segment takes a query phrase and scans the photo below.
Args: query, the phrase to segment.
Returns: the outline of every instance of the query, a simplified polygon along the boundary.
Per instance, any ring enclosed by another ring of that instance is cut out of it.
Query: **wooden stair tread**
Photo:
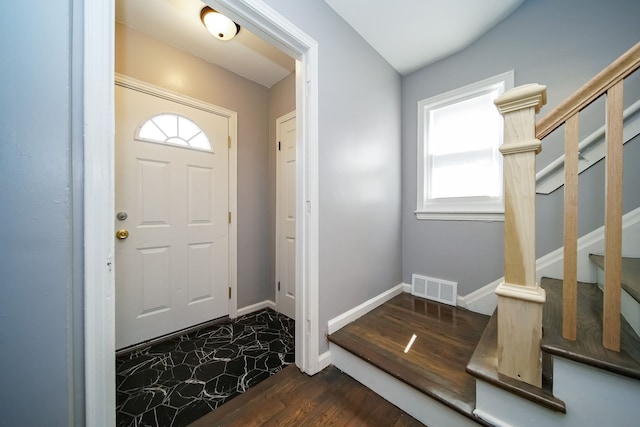
[[[640,302],[640,258],[622,257],[622,275],[621,280],[623,289],[637,301]],[[589,256],[590,260],[599,267],[604,270],[604,255],[590,254]]]
[[[539,388],[519,380],[504,375],[498,372],[497,320],[497,308],[487,326],[467,366],[467,371],[475,377],[526,399],[555,411],[566,413],[566,407],[563,401],[554,397],[550,390],[550,386],[544,387],[547,384],[543,378],[543,388]],[[543,362],[543,370],[546,366]],[[545,372],[542,377],[545,378]],[[550,377],[550,373],[546,377]]]
[[[540,285],[546,290],[546,301],[544,305],[542,350],[551,354],[563,357],[615,373],[640,380],[640,340],[626,320],[621,317],[621,351],[617,352],[606,349],[602,346],[602,318],[603,294],[596,284],[578,283],[578,298],[577,337],[576,341],[565,340],[562,336],[562,280],[543,278]]]
[[[466,365],[489,318],[480,314],[415,297],[409,294],[401,294],[355,321],[329,336],[328,340],[341,347],[387,373],[477,422],[484,423],[472,413],[475,408],[475,379],[465,371]],[[417,337],[410,351],[403,353],[413,333]]]

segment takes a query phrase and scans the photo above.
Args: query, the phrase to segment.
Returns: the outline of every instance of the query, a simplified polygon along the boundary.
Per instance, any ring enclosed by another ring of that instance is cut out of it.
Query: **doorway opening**
[[[105,0],[101,2],[85,2],[84,7],[84,96],[85,145],[84,150],[85,309],[84,323],[85,359],[85,424],[95,426],[109,426],[115,423],[115,328],[113,255],[114,247],[113,223],[114,205],[114,143],[112,131],[114,120],[113,100],[114,0]],[[296,190],[297,235],[296,254],[296,365],[309,375],[319,371],[318,278],[318,84],[318,49],[315,41],[260,0],[206,0],[207,4],[214,7],[296,59],[296,109],[298,113],[296,179],[300,185]]]

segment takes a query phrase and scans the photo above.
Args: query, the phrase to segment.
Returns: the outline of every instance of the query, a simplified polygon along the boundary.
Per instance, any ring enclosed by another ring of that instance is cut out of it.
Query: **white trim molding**
[[[332,360],[331,353],[328,349],[327,351],[321,354],[318,361],[320,371],[326,368],[332,364]]]
[[[400,283],[392,288],[374,297],[351,309],[333,318],[328,321],[328,334],[332,334],[348,324],[354,321],[405,291],[405,283]]]
[[[114,90],[113,85],[114,71],[114,0],[84,2],[84,87],[83,91],[84,105],[84,198],[84,326],[85,420],[77,423],[93,427],[109,427],[115,425],[115,291],[114,272],[112,268],[115,243],[113,229],[114,195]]]
[[[458,296],[458,305],[471,311],[487,315],[492,315],[498,303],[498,298],[495,292],[496,288],[504,281],[504,277],[501,278],[482,287],[464,296]]]
[[[253,313],[267,308],[271,309],[275,311],[276,309],[276,305],[274,301],[270,300],[266,300],[247,306],[237,309],[237,317]]]
[[[479,221],[500,222],[504,222],[504,213],[498,212],[444,212],[440,213],[421,211],[415,211],[416,218],[420,220],[445,220],[468,221]]]
[[[606,156],[605,137],[606,126],[604,125],[579,142],[579,158],[578,173],[582,173],[585,170],[594,165]],[[564,169],[565,155],[563,154],[539,171],[536,175],[536,192],[539,194],[549,194],[564,185]],[[623,131],[623,144],[626,144],[640,133],[640,99],[623,111],[624,128]]]
[[[257,35],[296,59],[296,110],[297,114],[296,147],[296,297],[296,365],[303,371],[311,375],[318,372],[320,335],[319,320],[319,226],[318,171],[318,46],[317,42],[261,0],[205,0],[206,4],[215,8]]]
[[[384,292],[345,312],[329,320],[327,333],[332,334],[348,324],[354,321],[398,295],[402,293],[412,293],[412,285],[403,282]],[[475,300],[484,298],[484,293],[489,292],[495,296],[495,288],[503,280],[495,282],[495,286],[489,290],[485,290],[486,286],[476,292],[482,291],[481,295],[469,299],[475,292],[464,297],[458,295],[456,299],[456,305],[466,309],[467,303],[475,307]],[[491,310],[495,309],[497,302],[497,297]],[[487,314],[492,314],[476,310],[471,310]]]

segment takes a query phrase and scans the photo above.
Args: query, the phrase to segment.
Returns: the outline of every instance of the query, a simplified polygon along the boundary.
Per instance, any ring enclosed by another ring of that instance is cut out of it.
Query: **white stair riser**
[[[640,336],[640,303],[637,301],[623,289],[621,291],[621,314],[627,321],[637,334]],[[604,271],[598,267],[597,270],[597,282],[600,289],[604,289],[605,284],[604,275]]]
[[[430,427],[444,427],[459,426],[478,427],[477,423],[388,374],[340,347],[330,342],[331,361],[336,367],[419,421]]]
[[[640,394],[640,381],[631,379],[559,357],[554,357],[554,395],[565,402],[567,410],[566,414],[552,411],[480,380],[476,384],[476,414],[497,426],[531,427],[546,426],[571,427],[598,426],[635,427],[640,417],[640,406],[637,401]]]

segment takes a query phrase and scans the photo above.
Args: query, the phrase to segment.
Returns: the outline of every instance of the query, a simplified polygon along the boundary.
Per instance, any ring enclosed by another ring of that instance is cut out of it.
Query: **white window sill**
[[[504,222],[504,213],[498,212],[440,212],[416,211],[415,213],[417,220],[438,220],[461,221],[476,221],[499,222]]]

